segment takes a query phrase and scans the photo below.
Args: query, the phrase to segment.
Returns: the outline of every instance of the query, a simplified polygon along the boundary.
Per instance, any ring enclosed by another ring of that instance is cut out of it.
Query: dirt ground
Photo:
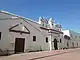
[[[72,60],[70,59],[76,60],[80,60],[79,56],[80,58],[80,48],[75,48],[77,49],[71,49],[57,50],[50,51],[36,52],[28,53],[16,54],[9,56],[2,56],[1,55],[0,60]]]

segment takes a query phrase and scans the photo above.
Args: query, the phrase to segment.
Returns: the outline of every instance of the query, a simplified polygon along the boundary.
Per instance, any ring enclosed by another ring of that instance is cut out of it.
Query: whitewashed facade
[[[8,53],[13,53],[26,52],[30,51],[43,50],[41,51],[46,50],[53,50],[53,49],[55,50],[63,48],[63,42],[64,44],[63,38],[63,34],[61,25],[55,23],[53,19],[51,18],[50,17],[49,21],[46,19],[41,17],[39,18],[39,22],[31,21],[33,20],[29,19],[19,16],[16,15],[8,12],[2,11],[0,11],[0,51],[8,51]]]
[[[77,33],[71,30],[64,30],[63,32],[63,36],[67,35],[68,36],[70,37],[70,40],[64,38],[64,47],[69,48],[79,48],[80,46],[80,33]]]

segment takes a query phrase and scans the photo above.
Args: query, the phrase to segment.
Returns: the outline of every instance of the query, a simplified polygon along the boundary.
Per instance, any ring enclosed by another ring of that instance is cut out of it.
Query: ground
[[[72,49],[58,50],[48,51],[40,52],[26,53],[20,54],[16,54],[9,56],[4,57],[0,57],[0,60],[80,60],[80,48],[76,48],[78,49]]]
[[[38,59],[35,60],[80,60],[80,50],[78,50],[73,52],[72,52],[59,55],[49,57]]]

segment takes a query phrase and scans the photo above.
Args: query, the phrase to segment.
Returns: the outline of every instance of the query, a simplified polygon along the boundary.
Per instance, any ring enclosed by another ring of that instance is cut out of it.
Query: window
[[[58,34],[58,37],[60,37],[60,34]]]
[[[46,43],[48,43],[48,37],[46,37]]]
[[[33,41],[36,41],[36,36],[33,36]]]
[[[0,33],[0,41],[1,39],[1,31]]]
[[[77,38],[77,36],[74,37]]]
[[[65,35],[64,38],[68,40],[72,39],[68,36],[66,35]]]
[[[62,42],[60,38],[60,44]]]
[[[47,28],[47,25],[46,26]]]
[[[44,24],[41,25],[44,26]]]
[[[71,33],[71,37],[74,37],[72,35]]]
[[[53,27],[53,22],[52,25]]]
[[[80,36],[79,37],[80,39]]]

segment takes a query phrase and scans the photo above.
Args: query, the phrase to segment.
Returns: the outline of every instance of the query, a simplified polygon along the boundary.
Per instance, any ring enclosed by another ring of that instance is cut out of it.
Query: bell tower
[[[44,27],[48,27],[48,20],[46,18],[40,17],[39,18],[39,22],[38,23],[42,25]]]
[[[57,24],[56,27],[57,30],[62,31],[62,26],[59,24]]]
[[[49,24],[50,28],[55,29],[55,22],[53,18],[50,18],[49,20]]]

